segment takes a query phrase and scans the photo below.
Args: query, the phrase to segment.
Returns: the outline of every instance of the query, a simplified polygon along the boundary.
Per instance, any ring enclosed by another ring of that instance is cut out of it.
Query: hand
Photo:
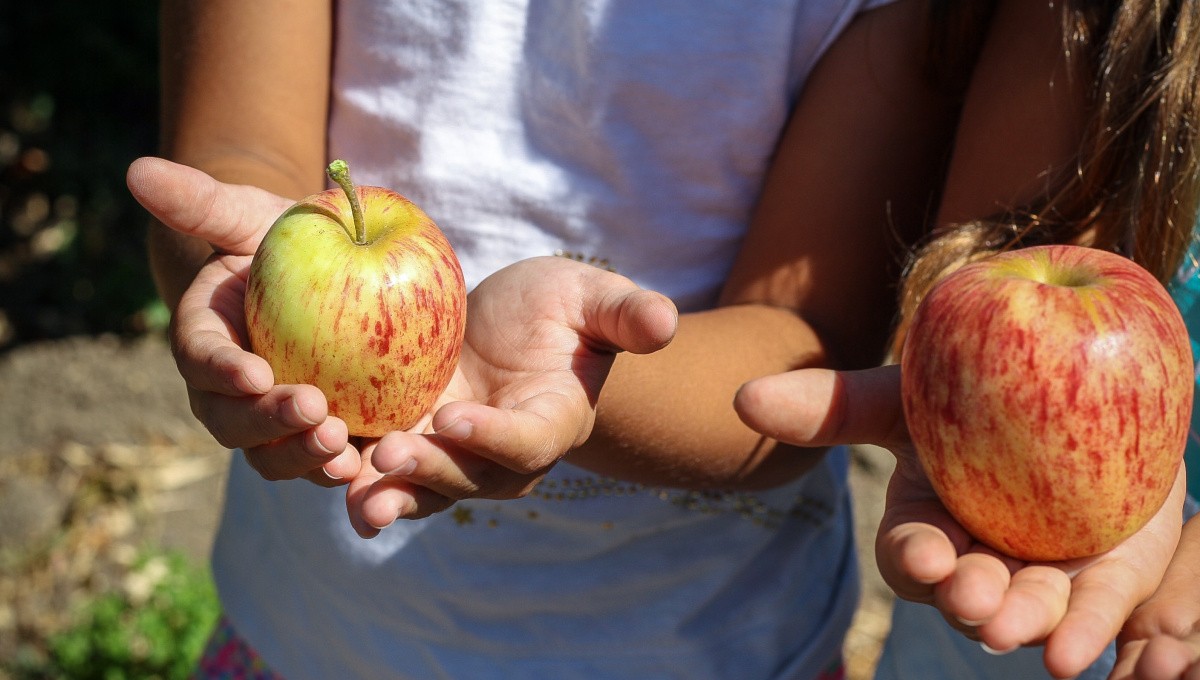
[[[1185,523],[1178,548],[1168,567],[1160,586],[1150,598],[1136,609],[1118,638],[1117,663],[1110,680],[1200,680],[1200,592],[1200,515]]]
[[[160,159],[143,158],[131,165],[127,178],[132,194],[162,223],[180,233],[205,240],[217,251],[195,278],[175,311],[170,335],[177,364],[188,385],[193,411],[224,446],[243,449],[250,464],[267,480],[303,477],[324,486],[349,484],[347,499],[352,526],[367,538],[398,517],[423,517],[466,497],[512,498],[527,492],[563,454],[590,435],[599,390],[617,351],[650,352],[667,345],[679,320],[673,304],[662,295],[639,289],[626,278],[562,258],[540,258],[513,265],[488,278],[469,295],[466,338],[459,366],[434,411],[407,433],[391,433],[379,441],[359,439],[357,448],[349,442],[344,422],[328,414],[325,397],[311,385],[275,385],[269,364],[244,348],[244,288],[251,257],[272,221],[293,202],[252,187],[223,184],[199,171]]]
[[[215,250],[182,297],[173,315],[169,336],[176,364],[186,383],[192,411],[223,446],[242,449],[249,464],[269,481],[302,477],[323,486],[342,485],[359,473],[360,454],[349,442],[345,423],[329,415],[325,396],[312,385],[276,385],[268,362],[248,351],[243,307],[246,278],[252,256],[271,223],[294,202],[253,187],[224,184],[197,170],[156,158],[141,158],[130,165],[126,181],[134,197],[164,225],[180,233],[207,241]]]
[[[954,520],[936,496],[914,454],[902,413],[899,366],[845,373],[815,369],[772,376],[748,383],[739,393],[734,404],[746,424],[764,434],[796,445],[872,444],[889,448],[898,458],[876,543],[876,556],[882,576],[901,598],[935,605],[952,625],[992,650],[1007,651],[1022,645],[1044,644],[1044,666],[1055,677],[1068,677],[1082,672],[1116,635],[1130,614],[1158,585],[1177,541],[1184,493],[1182,469],[1167,503],[1143,529],[1106,554],[1069,562],[1034,564],[1008,558],[978,543]]]
[[[652,352],[669,343],[678,321],[674,305],[662,295],[640,289],[624,277],[564,258],[544,257],[517,262],[485,279],[469,294],[466,336],[458,371],[429,421],[412,432],[387,434],[375,445],[364,448],[364,472],[349,485],[348,499],[358,532],[369,537],[398,518],[417,518],[439,511],[464,498],[517,498],[527,493],[565,453],[584,442],[592,430],[598,396],[617,351]]]

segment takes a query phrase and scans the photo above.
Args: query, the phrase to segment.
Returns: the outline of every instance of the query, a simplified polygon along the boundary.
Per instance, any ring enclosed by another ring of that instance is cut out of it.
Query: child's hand
[[[1185,523],[1179,546],[1159,587],[1149,599],[1135,610],[1118,639],[1117,664],[1110,678],[1114,680],[1200,680],[1200,594],[1197,590],[1200,579],[1200,515]]]
[[[1131,641],[1120,646],[1118,653],[1118,662],[1109,680],[1200,680],[1200,630],[1186,634],[1158,633],[1146,639]]]
[[[144,207],[168,228],[209,242],[217,253],[206,263],[183,296],[173,316],[169,337],[177,366],[187,385],[192,411],[223,446],[242,449],[250,465],[269,481],[302,477],[324,486],[343,484],[359,472],[360,454],[350,446],[344,422],[328,415],[325,396],[312,385],[276,385],[268,363],[245,349],[244,289],[250,261],[265,232],[292,201],[252,187],[223,184],[197,170],[156,158],[141,158],[131,165],[126,178],[131,192]]]
[[[932,490],[908,439],[901,402],[899,366],[845,373],[814,369],[772,376],[746,384],[734,404],[747,425],[769,436],[797,445],[873,444],[889,448],[898,458],[876,544],[876,557],[883,577],[901,598],[935,605],[958,630],[1000,652],[1028,644],[1045,644],[1045,665],[1052,674],[1063,678],[1082,672],[1117,634],[1130,614],[1157,586],[1177,541],[1184,493],[1182,470],[1171,496],[1147,526],[1108,553],[1068,563],[1031,564],[1005,557],[978,543],[952,518]]]
[[[673,304],[662,295],[640,289],[627,278],[564,258],[545,257],[516,262],[485,279],[469,296],[465,344],[458,372],[436,407],[431,421],[412,433],[389,433],[375,445],[364,447],[364,471],[348,488],[351,521],[362,536],[371,536],[398,518],[417,518],[439,511],[464,498],[515,498],[525,495],[563,455],[586,440],[594,424],[596,400],[617,352],[649,353],[666,346],[676,330],[677,313]]]
[[[538,258],[510,266],[485,280],[470,296],[466,339],[458,370],[432,413],[407,433],[391,433],[381,441],[360,441],[361,454],[349,441],[344,422],[328,414],[325,397],[312,385],[275,385],[268,363],[245,349],[244,288],[250,260],[268,227],[293,201],[251,187],[223,184],[199,171],[160,159],[144,158],[131,165],[127,178],[132,193],[163,225],[208,242],[217,252],[198,274],[176,308],[170,334],[177,365],[188,386],[193,411],[223,446],[244,449],[248,461],[266,480],[304,478],[327,487],[358,480],[347,489],[351,523],[365,536],[398,517],[425,516],[466,497],[512,498],[526,493],[559,458],[590,435],[596,399],[617,351],[650,352],[667,345],[674,333],[678,317],[673,303],[657,293],[641,290],[626,278],[562,258]]]

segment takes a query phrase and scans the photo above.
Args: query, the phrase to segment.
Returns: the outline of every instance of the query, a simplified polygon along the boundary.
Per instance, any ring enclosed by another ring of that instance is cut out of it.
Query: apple
[[[465,331],[466,293],[461,266],[449,242],[431,219],[407,198],[384,187],[354,187],[345,162],[336,159],[328,168],[329,177],[340,186],[306,197],[287,209],[271,226],[253,257],[246,286],[245,311],[250,349],[270,363],[278,383],[316,385],[326,396],[330,413],[344,420],[351,435],[373,437],[412,427],[429,410],[450,381],[460,356]]]
[[[1110,549],[1143,526],[1161,508],[1175,480],[1190,422],[1194,372],[1188,337],[1181,315],[1162,285],[1138,264],[1116,254],[1078,246],[1041,246],[1006,252],[964,266],[935,285],[916,309],[901,358],[903,410],[916,453],[936,493],[957,521],[980,541],[1009,556],[1030,561],[1055,561],[1094,555]]]

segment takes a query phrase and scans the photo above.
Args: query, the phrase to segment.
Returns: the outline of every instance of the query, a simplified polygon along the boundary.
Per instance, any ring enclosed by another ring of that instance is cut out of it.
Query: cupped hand
[[[419,518],[441,510],[464,498],[512,499],[525,495],[567,452],[585,442],[594,424],[596,400],[617,352],[649,353],[664,347],[673,337],[679,317],[673,304],[661,294],[639,288],[627,278],[565,258],[539,257],[512,264],[482,281],[469,295],[465,343],[457,372],[430,419],[413,431],[389,433],[376,444],[364,447],[364,472],[349,485],[348,498],[352,520],[360,534],[368,538],[398,518]]]
[[[1159,587],[1151,597],[1136,609],[1118,638],[1117,661],[1110,680],[1200,680],[1200,542],[1200,515],[1185,524],[1178,549],[1171,561]]]
[[[126,180],[132,195],[160,222],[178,233],[208,242],[215,251],[195,277],[174,311],[169,336],[176,364],[187,385],[192,411],[223,446],[242,449],[250,465],[268,480],[304,478],[326,487],[345,483],[360,471],[360,455],[350,443],[344,422],[329,415],[324,395],[312,385],[276,385],[268,362],[247,350],[243,295],[251,258],[269,226],[293,201],[253,187],[220,183],[202,172],[158,158],[142,158],[131,163]]]
[[[1028,563],[1005,556],[977,542],[948,512],[934,492],[914,452],[906,429],[901,402],[899,366],[851,372],[812,369],[765,377],[742,387],[734,406],[747,425],[768,436],[797,445],[873,444],[890,449],[898,460],[888,488],[885,509],[876,541],[876,557],[882,576],[901,598],[935,605],[951,625],[993,651],[1002,652],[1024,645],[1044,644],[1044,666],[1055,677],[1070,677],[1083,671],[1115,637],[1134,608],[1155,590],[1177,544],[1184,491],[1182,470],[1166,503],[1144,528],[1107,553],[1070,562]]]
[[[247,350],[243,307],[246,278],[253,254],[270,225],[293,201],[252,187],[220,183],[200,171],[156,158],[142,158],[131,164],[126,181],[137,200],[164,225],[184,235],[208,242],[215,251],[184,293],[173,315],[170,337],[177,365],[187,384],[194,414],[224,446],[243,449],[250,464],[267,480],[304,478],[327,487],[346,483],[351,524],[365,537],[399,517],[422,517],[467,497],[508,498],[524,495],[559,458],[591,434],[596,400],[617,351],[652,352],[666,345],[673,336],[678,319],[674,305],[662,295],[641,289],[624,277],[563,258],[537,258],[509,266],[485,280],[469,295],[466,337],[459,367],[431,413],[408,432],[392,432],[380,440],[349,440],[345,423],[329,414],[325,397],[312,385],[276,385],[268,363]]]

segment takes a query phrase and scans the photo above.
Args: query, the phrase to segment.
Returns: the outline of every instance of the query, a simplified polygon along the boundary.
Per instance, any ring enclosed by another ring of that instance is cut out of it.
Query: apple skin
[[[1039,246],[1004,253],[964,266],[935,285],[917,309],[902,352],[902,392],[905,417],[917,455],[934,489],[948,510],[975,538],[1005,554],[1028,561],[1055,561],[1090,556],[1109,550],[1144,525],[1160,509],[1174,483],[1185,445],[1192,404],[1194,370],[1187,333],[1181,315],[1162,285],[1141,267],[1120,255],[1078,246]]]
[[[268,231],[254,256],[247,281],[245,308],[250,348],[270,363],[278,383],[315,385],[326,395],[330,413],[344,420],[352,436],[378,437],[390,431],[410,429],[431,407],[450,381],[459,359],[465,330],[466,292],[461,266],[450,244],[432,220],[404,196],[382,187],[356,187],[367,235],[363,246],[356,243],[352,208],[344,190],[336,187],[302,199],[283,213]]]

